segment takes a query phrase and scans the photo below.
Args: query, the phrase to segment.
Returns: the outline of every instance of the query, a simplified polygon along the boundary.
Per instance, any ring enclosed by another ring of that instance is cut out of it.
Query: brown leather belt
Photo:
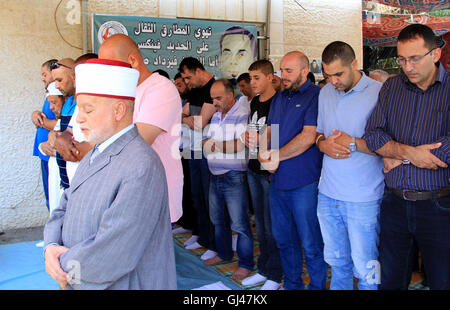
[[[401,198],[405,200],[412,201],[430,200],[434,197],[435,198],[439,198],[444,197],[450,194],[450,187],[446,187],[435,191],[420,191],[408,190],[390,189],[394,194]]]

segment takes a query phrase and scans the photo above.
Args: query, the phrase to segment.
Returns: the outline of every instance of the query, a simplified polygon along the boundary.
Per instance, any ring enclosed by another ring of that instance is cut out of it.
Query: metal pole
[[[266,17],[266,25],[265,29],[266,43],[266,50],[267,56],[265,57],[269,58],[270,56],[270,25],[271,7],[271,0],[267,0]]]
[[[88,51],[88,5],[88,0],[81,0],[82,19],[83,31],[83,54],[87,53]]]

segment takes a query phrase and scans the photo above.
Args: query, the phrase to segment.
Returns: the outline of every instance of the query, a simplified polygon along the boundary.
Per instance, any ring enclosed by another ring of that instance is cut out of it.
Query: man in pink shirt
[[[136,125],[139,133],[143,138],[156,152],[159,156],[165,169],[168,189],[171,223],[175,222],[181,217],[182,213],[183,173],[179,151],[181,127],[181,117],[182,109],[180,96],[174,84],[168,79],[156,73],[151,73],[145,65],[141,54],[135,42],[127,36],[122,34],[116,34],[106,39],[100,47],[98,55],[100,59],[109,59],[127,62],[140,73],[136,95],[134,110],[133,121]]]

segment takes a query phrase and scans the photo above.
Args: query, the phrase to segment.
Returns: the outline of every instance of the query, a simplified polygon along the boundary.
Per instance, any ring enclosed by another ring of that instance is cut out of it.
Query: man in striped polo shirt
[[[63,106],[61,113],[60,132],[57,133],[53,132],[49,137],[50,143],[54,145],[57,151],[56,157],[60,171],[61,185],[61,189],[67,189],[69,186],[69,179],[67,175],[66,164],[66,160],[70,160],[65,155],[64,147],[58,141],[58,137],[65,131],[68,126],[76,106],[76,101],[74,97],[75,91],[75,78],[74,69],[75,63],[73,59],[69,58],[64,58],[55,63],[52,64],[51,71],[56,83],[56,88],[60,90],[67,99]],[[71,161],[77,161],[74,157]]]
[[[225,78],[214,82],[211,88],[211,96],[214,105],[218,111],[213,116],[207,134],[208,139],[203,140],[203,147],[211,174],[209,196],[210,217],[215,229],[215,238],[218,255],[204,261],[208,265],[213,265],[232,259],[234,254],[232,247],[232,231],[238,232],[237,247],[237,252],[239,259],[239,267],[232,275],[233,280],[240,281],[248,276],[254,267],[253,252],[253,240],[248,215],[249,201],[247,179],[247,160],[245,154],[245,145],[238,139],[245,131],[249,113],[248,106],[235,101],[231,83]]]
[[[389,167],[385,171],[386,189],[381,206],[380,227],[380,245],[381,289],[407,289],[410,281],[412,268],[411,259],[413,245],[415,241],[421,253],[430,289],[450,290],[450,201],[449,172],[448,165],[450,161],[449,116],[449,101],[450,87],[449,73],[439,62],[442,50],[437,46],[435,35],[429,27],[419,24],[406,26],[399,34],[397,48],[398,56],[397,61],[403,72],[397,76],[388,79],[380,90],[378,102],[369,119],[365,131],[365,138],[369,150],[387,158],[391,158]]]

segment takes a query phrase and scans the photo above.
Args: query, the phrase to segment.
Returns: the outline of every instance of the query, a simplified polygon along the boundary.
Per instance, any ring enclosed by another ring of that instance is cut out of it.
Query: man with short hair
[[[254,267],[253,254],[253,239],[248,216],[248,207],[247,160],[245,154],[245,146],[238,140],[245,130],[249,112],[247,107],[235,101],[233,85],[226,79],[221,79],[214,82],[211,88],[211,97],[218,112],[213,115],[207,136],[203,143],[211,174],[209,196],[210,218],[214,225],[217,256],[205,260],[205,264],[212,265],[231,260],[235,254],[232,248],[232,231],[237,232],[237,252],[239,259],[238,269],[231,275],[232,280],[241,281],[248,276]]]
[[[93,146],[86,142],[85,141],[78,124],[76,123],[76,119],[78,111],[76,105],[66,129],[60,132],[55,139],[55,144],[58,149],[58,151],[66,162],[66,167],[67,177],[69,181],[69,185],[74,174],[79,162],[84,156]],[[97,54],[93,53],[86,53],[77,58],[74,62],[73,67],[85,62],[89,59],[98,58]]]
[[[273,97],[268,122],[267,136],[272,138],[263,138],[261,142],[270,141],[270,147],[266,152],[263,144],[258,156],[264,168],[272,172],[270,187],[270,204],[273,234],[280,251],[284,277],[284,288],[301,290],[305,287],[302,278],[303,265],[302,246],[306,259],[306,265],[311,279],[308,289],[325,289],[326,277],[328,267],[323,258],[323,243],[317,216],[317,189],[322,161],[322,155],[314,143],[316,135],[318,96],[321,88],[312,84],[307,78],[309,70],[309,60],[302,52],[295,51],[287,53],[282,59],[280,67],[285,90]],[[277,137],[277,128],[279,133]]]
[[[430,28],[421,24],[414,24],[406,27],[399,33],[397,45],[398,63],[402,68],[402,73],[387,80],[380,91],[378,102],[367,123],[364,137],[369,150],[381,156],[392,159],[386,169],[385,180],[387,185],[381,206],[380,227],[381,225],[380,239],[381,289],[408,289],[411,277],[412,267],[410,254],[415,240],[421,254],[430,289],[450,290],[450,203],[449,172],[448,165],[450,161],[449,116],[449,108],[450,78],[449,73],[440,62],[441,50],[436,44],[436,37]]]
[[[88,151],[94,147],[91,143],[87,142],[81,130],[80,125],[76,120],[79,110],[76,106],[70,121],[66,129],[57,139],[57,143],[62,144],[62,140],[64,139],[69,152],[75,157],[75,160],[70,160],[66,157],[66,168],[69,181],[69,185],[73,178],[76,170],[82,158],[86,155]],[[74,67],[85,62],[90,59],[94,59],[98,58],[97,54],[93,53],[86,53],[75,60]]]
[[[209,203],[210,172],[208,168],[208,164],[202,150],[203,130],[210,122],[211,118],[216,111],[210,92],[211,87],[215,80],[213,75],[207,71],[198,59],[191,57],[187,57],[182,60],[179,67],[179,71],[186,84],[191,89],[185,106],[183,110],[182,123],[190,128],[190,154],[189,149],[185,147],[183,157],[190,158],[191,192],[193,204],[197,214],[197,218],[198,236],[194,235],[185,242],[186,249],[190,250],[202,247],[204,247],[208,250],[200,257],[204,260],[217,256],[214,236],[214,227],[210,220]]]
[[[179,72],[175,75],[174,79],[174,83],[179,93],[182,100],[182,107],[184,108],[190,89],[182,77],[180,72]]]
[[[183,209],[183,214],[182,216],[173,227],[172,234],[192,232],[192,235],[198,236],[198,230],[196,222],[196,215],[191,196],[191,187],[189,162],[188,158],[181,157],[184,178],[182,203]],[[190,89],[186,84],[183,79],[180,72],[177,73],[174,78],[174,83],[181,97],[181,104],[183,108],[186,105]],[[183,153],[184,148],[190,149],[190,129],[186,126],[182,126],[181,131],[181,135],[180,152]]]
[[[179,150],[181,127],[180,129],[181,113],[180,97],[176,88],[170,80],[156,73],[152,73],[147,67],[136,43],[128,36],[121,34],[115,34],[103,42],[98,51],[99,58],[126,62],[140,72],[134,111],[134,122],[140,134],[144,139],[158,154],[164,166],[169,190],[169,202],[171,222],[175,223],[182,215],[183,173]]]
[[[251,81],[249,72],[245,72],[240,75],[237,80],[237,84],[242,95],[237,99],[243,103],[241,104],[245,104],[250,110],[250,103],[255,96],[256,95],[254,92],[250,83]]]
[[[45,128],[43,118],[49,119],[53,121],[55,120],[55,114],[51,111],[49,102],[46,97],[41,111],[34,111],[32,114],[32,120],[37,129],[34,142],[33,152],[33,156],[38,156],[41,161],[41,172],[46,203],[47,209],[49,209],[48,178],[48,163],[49,157],[39,151],[39,145],[47,141],[49,132],[52,128]],[[51,82],[53,82],[53,78],[51,72],[50,65],[58,60],[52,59],[45,62],[41,65],[41,79],[46,89]],[[53,125],[53,128],[56,123],[56,121]]]
[[[270,177],[270,173],[262,168],[257,158],[250,153],[248,165],[248,181],[252,203],[254,209],[255,223],[260,252],[257,265],[258,272],[254,275],[243,280],[242,285],[254,285],[260,283],[264,283],[261,290],[273,290],[278,289],[281,285],[283,272],[282,271],[280,255],[272,231],[272,221],[270,215],[269,193]],[[268,117],[272,100],[276,92],[273,86],[272,82],[274,71],[272,63],[267,60],[258,60],[249,66],[250,82],[253,93],[260,94],[253,98],[250,104],[250,110],[249,123],[258,125],[258,135],[247,130],[243,136],[245,144],[249,149],[257,148],[259,135],[265,131]]]
[[[330,83],[323,87],[319,95],[316,145],[324,154],[319,190],[317,213],[324,243],[324,252],[325,260],[331,267],[331,290],[353,290],[353,277],[359,278],[358,287],[361,290],[376,290],[379,273],[377,262],[378,257],[379,209],[384,190],[384,181],[381,158],[362,147],[358,148],[360,138],[363,136],[367,120],[377,101],[381,83],[374,81],[358,70],[358,65],[353,48],[345,42],[335,41],[326,46],[322,54],[323,69],[329,77]],[[343,132],[353,137],[341,142]]]
[[[276,92],[282,91],[284,87],[281,81],[281,77],[275,73],[272,81],[273,87],[274,88]]]
[[[74,112],[76,107],[76,99],[74,98],[75,90],[75,76],[74,69],[75,63],[73,59],[69,58],[64,58],[55,63],[51,66],[52,74],[55,80],[56,86],[67,99],[61,111],[60,126],[60,131],[57,133],[53,132],[49,138],[50,145],[56,148],[57,152],[56,156],[58,165],[60,170],[61,186],[63,190],[68,188],[70,183],[67,173],[66,164],[66,160],[76,161],[76,157],[70,152],[71,144],[68,148],[66,139],[58,139],[67,128]]]
[[[88,142],[97,145],[82,160],[71,185],[64,193],[59,207],[54,211],[44,230],[46,271],[58,282],[61,288],[86,289],[176,289],[176,270],[168,204],[168,193],[163,164],[157,154],[139,134],[133,122],[133,109],[139,72],[123,62],[93,59],[76,67],[77,97],[79,112],[77,119]]]

